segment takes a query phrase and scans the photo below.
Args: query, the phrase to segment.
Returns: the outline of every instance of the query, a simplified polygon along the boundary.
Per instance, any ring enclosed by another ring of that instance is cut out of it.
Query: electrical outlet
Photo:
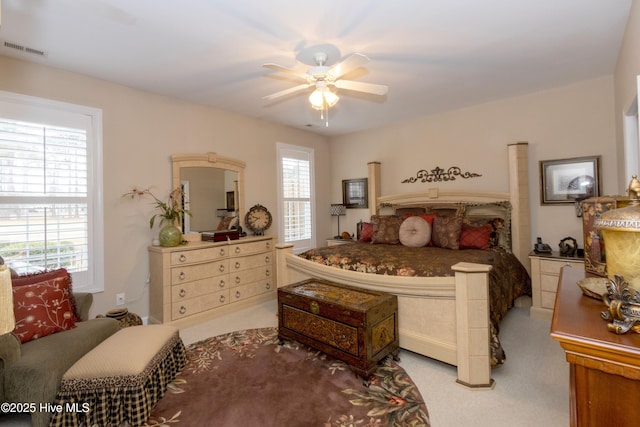
[[[116,305],[119,306],[125,305],[125,293],[120,293],[116,295]]]

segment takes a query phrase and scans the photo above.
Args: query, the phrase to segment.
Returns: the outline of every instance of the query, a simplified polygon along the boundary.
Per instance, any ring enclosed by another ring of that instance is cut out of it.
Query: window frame
[[[315,167],[315,149],[308,147],[295,145],[276,142],[277,162],[277,192],[279,211],[283,212],[278,217],[278,237],[280,242],[293,244],[293,253],[300,253],[308,249],[316,247],[316,228],[317,226],[315,204],[315,175],[314,171]],[[290,242],[285,242],[284,203],[283,174],[282,159],[287,156],[283,155],[288,151],[296,151],[304,153],[308,156],[309,160],[310,205],[311,221],[311,237],[308,239]]]
[[[87,218],[88,234],[88,270],[82,274],[72,274],[74,286],[74,291],[78,291],[95,293],[104,291],[104,223],[103,200],[103,146],[102,109],[4,91],[0,91],[0,103],[16,110],[19,120],[30,122],[43,122],[32,118],[34,114],[33,109],[47,112],[53,115],[64,114],[85,116],[89,121],[90,125],[87,134],[87,178],[88,182],[87,197],[87,204],[88,214]],[[50,124],[56,124],[54,119]]]

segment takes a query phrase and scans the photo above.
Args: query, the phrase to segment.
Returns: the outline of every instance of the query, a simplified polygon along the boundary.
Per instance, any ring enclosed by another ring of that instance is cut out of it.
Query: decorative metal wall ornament
[[[607,306],[609,310],[601,312],[602,318],[610,322],[607,326],[609,331],[619,334],[623,334],[631,330],[640,334],[640,292],[636,290],[631,289],[626,281],[620,275],[616,275],[607,284],[607,293],[602,296],[603,301]]]
[[[430,171],[423,169],[418,171],[415,177],[410,177],[401,181],[401,183],[429,182],[434,182],[451,181],[456,180],[456,177],[467,179],[483,176],[481,174],[469,172],[462,172],[460,168],[455,166],[451,166],[445,172],[445,169],[438,167],[435,168]]]

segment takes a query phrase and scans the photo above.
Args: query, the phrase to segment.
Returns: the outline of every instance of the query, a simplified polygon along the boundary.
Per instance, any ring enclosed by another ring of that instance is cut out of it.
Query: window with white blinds
[[[87,114],[76,106],[65,112],[68,105],[32,98],[0,94],[0,253],[8,264],[21,274],[63,267],[72,273],[75,289],[103,290],[102,268],[101,209],[99,199],[101,178],[97,176],[102,168],[95,167],[99,153],[99,136],[94,128],[100,117],[96,109]]]
[[[279,192],[280,205],[282,209],[281,220],[279,227],[280,241],[294,243],[294,249],[298,251],[315,246],[313,208],[313,149],[282,144],[278,144],[279,174],[280,181]]]

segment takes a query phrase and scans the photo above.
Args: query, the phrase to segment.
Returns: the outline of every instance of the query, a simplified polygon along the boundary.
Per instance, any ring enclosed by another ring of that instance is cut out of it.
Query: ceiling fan
[[[315,89],[308,98],[313,108],[321,111],[325,117],[327,110],[338,102],[339,98],[335,93],[335,89],[341,89],[360,92],[382,96],[387,94],[388,86],[341,79],[341,77],[369,62],[369,57],[359,53],[354,53],[341,62],[331,67],[326,65],[328,55],[324,52],[316,52],[313,58],[316,65],[303,72],[272,63],[266,63],[262,67],[276,71],[286,73],[304,81],[302,84],[262,97],[266,100],[271,100],[296,93],[315,86]]]

